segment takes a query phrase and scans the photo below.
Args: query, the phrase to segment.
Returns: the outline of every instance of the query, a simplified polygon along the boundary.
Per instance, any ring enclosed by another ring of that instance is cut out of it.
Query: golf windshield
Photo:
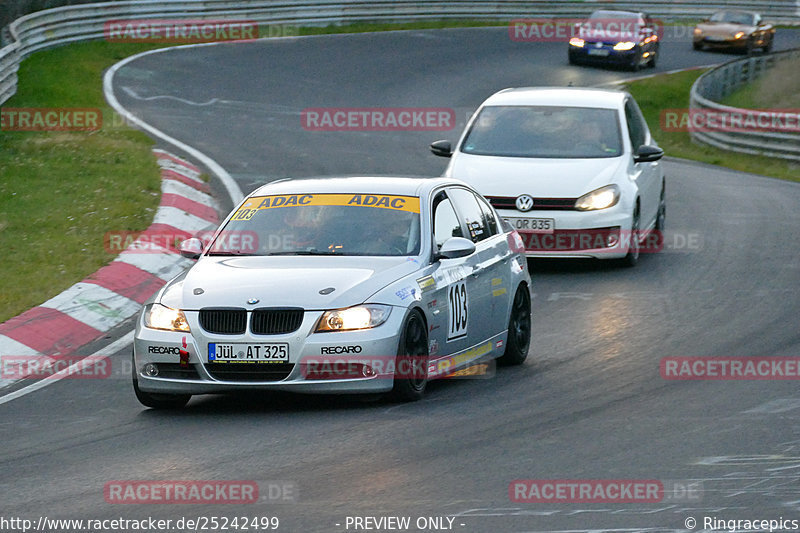
[[[471,127],[461,147],[463,153],[478,155],[539,158],[595,158],[616,157],[622,154],[622,144],[617,112],[613,109],[551,106],[488,106],[483,108]]]

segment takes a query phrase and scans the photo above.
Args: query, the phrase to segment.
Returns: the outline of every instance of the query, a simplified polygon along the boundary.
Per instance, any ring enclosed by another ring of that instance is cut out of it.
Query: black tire
[[[134,391],[137,398],[141,404],[147,407],[155,409],[181,409],[187,404],[192,395],[179,395],[173,394],[151,393],[141,391],[138,386],[138,380],[134,379],[133,384]]]
[[[774,38],[769,38],[766,43],[764,47],[762,49],[764,53],[769,53],[772,51]]]
[[[638,205],[637,205],[633,214],[632,223],[630,233],[628,238],[629,246],[627,255],[620,260],[622,266],[629,267],[634,267],[638,263],[640,252],[639,238],[640,210]]]
[[[653,51],[651,56],[646,67],[654,69],[656,67],[659,50],[657,46],[656,49]]]
[[[634,72],[638,72],[642,67],[642,56],[641,52],[640,52],[635,55],[635,56],[633,60],[629,66],[629,69]]]
[[[402,402],[417,401],[423,397],[427,385],[428,359],[428,342],[427,329],[422,314],[418,309],[414,309],[409,314],[404,323],[399,341],[393,389],[390,394],[391,399]],[[407,375],[409,370],[412,375]]]
[[[703,50],[704,47],[702,43],[700,42],[693,42],[693,49],[697,51]]]
[[[513,301],[510,314],[507,340],[504,354],[498,358],[498,364],[503,365],[520,365],[526,360],[530,346],[531,334],[531,304],[527,286],[523,284],[518,287]]]
[[[755,48],[755,44],[754,39],[750,37],[747,42],[745,48],[745,54],[748,56],[752,56],[754,53]]]
[[[579,65],[580,63],[578,59],[572,53],[568,53],[568,61],[570,65]]]
[[[175,394],[152,393],[141,391],[138,386],[138,380],[136,376],[135,361],[132,360],[132,381],[133,387],[136,397],[141,404],[147,407],[157,409],[178,409],[182,408],[187,404],[191,397],[188,393],[179,395]]]
[[[665,197],[665,186],[666,185],[662,184],[658,211],[656,220],[655,229],[658,231],[663,233],[665,229],[666,206]],[[660,236],[663,238],[663,235]]]

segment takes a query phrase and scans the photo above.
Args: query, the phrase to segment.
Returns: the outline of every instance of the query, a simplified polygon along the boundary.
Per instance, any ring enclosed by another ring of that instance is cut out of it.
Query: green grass
[[[145,229],[151,222],[160,197],[159,171],[151,151],[153,141],[142,133],[128,128],[114,118],[102,95],[102,75],[104,70],[122,58],[150,47],[93,42],[72,45],[35,54],[21,64],[17,94],[2,107],[98,108],[102,110],[104,127],[95,132],[0,132],[0,248],[4,252],[0,265],[0,323],[43,302],[107,264],[115,255],[104,251],[103,237],[108,231]]]
[[[724,99],[722,103],[735,107],[750,109],[800,109],[800,78],[797,74],[800,70],[800,58],[793,58],[781,62],[767,72],[758,80],[739,89]]]
[[[402,22],[396,23],[370,22],[362,22],[340,25],[330,25],[321,27],[300,26],[298,35],[315,35],[339,33],[355,33],[404,30],[417,30],[451,28],[480,27],[495,27],[508,26],[512,19],[488,20],[458,19],[442,19]]]
[[[689,94],[692,83],[701,75],[703,71],[689,71],[674,74],[664,75],[628,83],[626,88],[638,102],[654,138],[665,151],[666,155],[686,159],[722,166],[736,170],[794,181],[800,181],[800,165],[782,159],[726,151],[692,142],[688,132],[674,132],[664,131],[661,127],[661,112],[666,109],[677,109],[686,110],[689,106]]]

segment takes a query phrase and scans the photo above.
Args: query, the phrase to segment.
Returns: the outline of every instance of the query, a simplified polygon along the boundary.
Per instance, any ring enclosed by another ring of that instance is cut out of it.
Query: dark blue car
[[[568,56],[570,64],[586,64],[590,63],[615,65],[637,70],[643,67],[655,67],[659,50],[659,25],[645,13],[637,12],[597,10],[588,19],[575,25],[568,46]]]

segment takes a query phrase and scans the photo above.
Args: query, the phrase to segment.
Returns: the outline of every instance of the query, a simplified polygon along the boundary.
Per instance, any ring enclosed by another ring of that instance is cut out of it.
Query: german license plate
[[[609,50],[601,48],[593,48],[588,50],[588,55],[599,56],[608,56],[609,54]]]
[[[289,362],[289,343],[242,344],[244,343],[208,343],[208,360],[210,363],[245,362],[256,362],[260,363],[281,362]]]
[[[553,218],[506,218],[505,220],[510,223],[515,230],[542,233],[553,233],[555,224]]]

